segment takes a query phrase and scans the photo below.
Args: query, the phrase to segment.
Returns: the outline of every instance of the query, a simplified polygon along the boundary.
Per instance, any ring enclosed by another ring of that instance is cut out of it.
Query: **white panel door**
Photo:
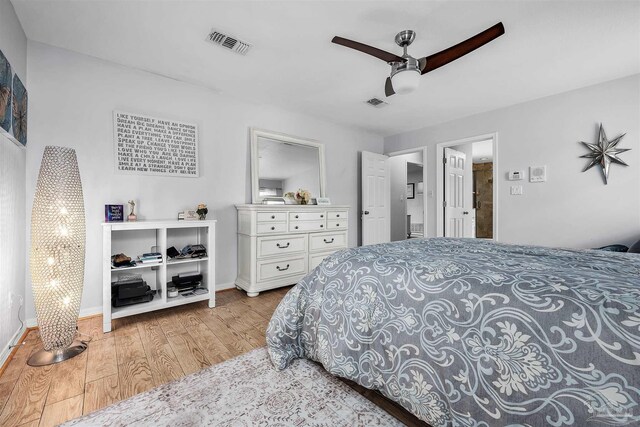
[[[472,183],[466,182],[465,175],[465,169],[472,167],[467,161],[465,154],[450,148],[444,148],[444,214],[444,237],[472,237],[472,219],[470,214],[471,208],[468,198],[464,195],[471,189],[467,187]]]
[[[361,215],[362,219],[362,244],[366,245],[389,242],[390,240],[390,179],[389,160],[388,156],[375,153],[366,152],[362,152],[362,211]]]

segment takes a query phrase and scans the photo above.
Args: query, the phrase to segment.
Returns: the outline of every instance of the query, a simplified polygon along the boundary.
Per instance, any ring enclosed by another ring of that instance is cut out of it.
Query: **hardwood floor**
[[[52,426],[91,412],[173,380],[265,345],[265,331],[273,311],[289,288],[262,293],[256,298],[248,298],[244,293],[234,290],[221,292],[216,295],[216,307],[210,310],[204,302],[115,320],[113,333],[102,334],[102,317],[98,316],[78,321],[79,331],[92,337],[88,350],[79,356],[59,364],[38,368],[27,366],[26,361],[33,352],[39,349],[40,343],[37,329],[29,333],[0,378],[0,426]]]
[[[78,322],[79,331],[91,337],[89,347],[83,354],[59,364],[43,367],[29,367],[26,362],[30,355],[41,347],[37,329],[29,333],[0,378],[0,426],[53,426],[107,406],[142,392],[265,345],[265,332],[272,313],[290,287],[262,293],[256,298],[249,298],[242,292],[233,290],[216,293],[216,307],[210,310],[205,302],[186,305],[151,313],[115,320],[112,333],[102,334],[102,316],[83,319]],[[428,426],[397,405],[378,394],[345,380],[352,387],[370,400],[410,426]]]

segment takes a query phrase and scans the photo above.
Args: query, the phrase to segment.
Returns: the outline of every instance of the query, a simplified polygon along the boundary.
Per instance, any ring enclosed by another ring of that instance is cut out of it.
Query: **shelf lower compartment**
[[[210,299],[209,293],[206,294],[194,295],[186,297],[180,296],[167,299],[167,301],[163,301],[161,297],[156,295],[153,301],[121,307],[112,307],[111,318],[116,319],[129,316],[181,305]]]

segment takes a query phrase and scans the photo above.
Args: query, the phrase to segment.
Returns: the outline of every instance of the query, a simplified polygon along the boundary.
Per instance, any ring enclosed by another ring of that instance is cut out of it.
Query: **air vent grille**
[[[241,41],[236,38],[223,33],[214,29],[208,34],[207,41],[216,44],[240,54],[244,55],[248,52],[251,47],[251,45],[245,42]]]
[[[370,105],[377,108],[381,108],[388,104],[384,101],[378,98],[374,98],[376,97],[369,99],[366,101],[365,102]]]

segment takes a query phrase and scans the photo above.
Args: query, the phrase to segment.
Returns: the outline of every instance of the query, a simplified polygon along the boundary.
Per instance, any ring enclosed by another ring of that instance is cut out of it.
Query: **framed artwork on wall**
[[[0,133],[6,136],[18,146],[25,147],[27,143],[27,109],[28,101],[27,90],[17,74],[14,74],[13,69],[4,54],[0,50]]]
[[[12,110],[12,69],[9,62],[0,50],[0,126],[5,132],[9,133],[11,128]]]
[[[407,199],[415,199],[415,183],[408,183],[407,186]]]

